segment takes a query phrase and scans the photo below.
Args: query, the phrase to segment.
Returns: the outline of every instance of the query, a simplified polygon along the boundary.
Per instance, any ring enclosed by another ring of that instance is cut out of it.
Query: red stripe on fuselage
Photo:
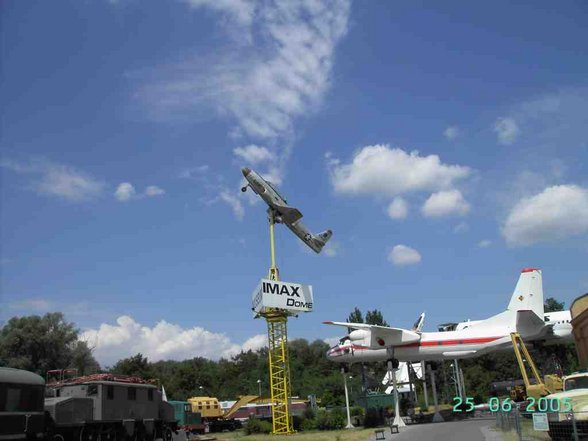
[[[463,345],[470,344],[480,344],[492,342],[503,337],[485,337],[481,338],[457,339],[448,340],[444,340],[422,341],[411,343],[410,344],[397,346],[398,348],[417,347],[445,346]],[[357,345],[352,345],[351,348],[355,350],[362,350],[369,349],[368,347]]]
[[[479,344],[488,343],[496,340],[502,337],[484,337],[482,338],[456,339],[449,340],[427,341],[421,341],[400,346],[398,347],[414,347],[437,346],[449,346],[467,344]]]

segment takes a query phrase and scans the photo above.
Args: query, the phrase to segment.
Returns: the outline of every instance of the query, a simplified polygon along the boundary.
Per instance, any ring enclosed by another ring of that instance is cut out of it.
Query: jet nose
[[[245,177],[247,177],[250,173],[251,172],[250,168],[244,167],[246,168],[242,168],[242,172]]]

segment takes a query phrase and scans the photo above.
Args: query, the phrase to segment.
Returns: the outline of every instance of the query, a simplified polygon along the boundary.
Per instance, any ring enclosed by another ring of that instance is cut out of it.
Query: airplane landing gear
[[[247,190],[247,186],[245,186],[241,188],[242,193],[243,192],[246,192]]]
[[[387,363],[391,363],[392,368],[394,369],[398,369],[400,363],[398,359],[394,358],[391,358],[387,360]]]

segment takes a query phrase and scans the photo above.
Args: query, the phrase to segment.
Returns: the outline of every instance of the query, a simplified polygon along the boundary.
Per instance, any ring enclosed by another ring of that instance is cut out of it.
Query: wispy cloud
[[[178,175],[179,178],[184,179],[199,179],[211,168],[206,164],[182,169]]]
[[[444,130],[443,134],[445,138],[451,141],[457,138],[461,135],[461,131],[458,126],[449,126]]]
[[[31,298],[15,302],[9,304],[8,307],[13,310],[20,311],[25,311],[31,313],[39,313],[48,312],[53,306],[51,302],[45,299],[41,298]]]
[[[513,118],[506,117],[502,117],[497,119],[493,129],[496,134],[499,143],[505,145],[509,145],[513,143],[519,135],[520,131],[519,127],[517,123]]]
[[[221,117],[227,117],[235,123],[233,133],[257,139],[274,139],[291,133],[294,119],[308,114],[318,107],[329,85],[335,47],[347,30],[350,5],[348,0],[332,0],[324,2],[256,1],[190,1],[193,6],[209,8],[236,17],[240,32],[254,37],[246,44],[229,44],[204,61],[202,55],[156,69],[156,75],[161,81],[147,81],[137,94],[137,98],[147,105],[152,114],[159,118],[189,112],[197,114],[213,107]]]
[[[478,247],[483,248],[487,248],[491,246],[492,245],[492,241],[488,240],[482,240],[478,243]]]
[[[8,160],[3,160],[0,164],[1,166],[21,175],[28,175],[32,177],[31,181],[27,187],[38,194],[64,199],[73,202],[81,202],[90,200],[95,198],[102,194],[105,184],[87,173],[68,165],[60,164],[40,159],[36,159],[28,162],[23,162]]]
[[[232,210],[234,215],[236,219],[241,220],[243,219],[245,212],[244,206],[239,198],[234,194],[227,190],[223,190],[219,195],[221,201],[222,201],[229,205]]]

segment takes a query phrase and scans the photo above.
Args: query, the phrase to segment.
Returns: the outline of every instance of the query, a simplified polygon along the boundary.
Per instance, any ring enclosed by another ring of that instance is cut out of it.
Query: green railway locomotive
[[[150,441],[160,437],[165,441],[172,441],[173,433],[177,431],[177,422],[174,417],[174,409],[172,405],[162,400],[162,395],[157,386],[139,378],[109,374],[100,374],[68,379],[45,385],[45,381],[38,375],[25,371],[0,367],[0,440],[31,440],[43,437],[49,441],[126,441]]]
[[[41,376],[24,370],[5,368],[0,368],[0,440],[32,440],[43,437],[45,430],[44,394],[45,382]]]

